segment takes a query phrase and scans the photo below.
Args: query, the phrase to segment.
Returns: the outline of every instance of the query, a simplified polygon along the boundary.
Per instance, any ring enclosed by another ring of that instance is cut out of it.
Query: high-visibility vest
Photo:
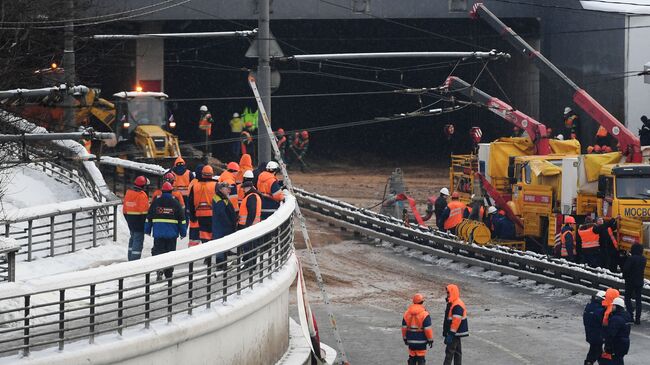
[[[149,208],[149,201],[148,196],[146,192],[142,190],[137,190],[129,189],[124,197],[123,204],[123,214],[128,215],[147,215]]]
[[[572,234],[575,232],[571,231],[568,230],[561,234],[561,257],[568,257],[568,252],[566,248],[566,235],[568,234]],[[576,255],[576,248],[575,241],[574,239],[573,250],[573,255]]]
[[[189,194],[190,176],[190,171],[186,170],[184,174],[180,175],[179,175],[174,172],[175,178],[173,185],[174,189],[178,191],[183,196],[188,196]]]
[[[209,136],[211,135],[211,131],[212,123],[210,122],[211,114],[207,113],[207,114],[203,116],[199,122],[199,129],[204,130],[207,134]]]
[[[454,200],[447,204],[450,211],[449,217],[447,219],[444,223],[444,229],[447,230],[451,229],[455,227],[462,221],[463,217],[463,213],[466,207],[464,203]]]
[[[248,199],[252,196],[256,196],[257,199],[256,206],[255,218],[252,225],[259,223],[261,220],[261,197],[256,193],[251,193],[246,195],[242,201],[239,212],[239,219],[238,224],[242,226],[246,224],[246,221],[248,217],[248,212],[247,203]]]
[[[580,237],[582,242],[581,249],[590,249],[599,248],[599,235],[593,232],[593,227],[589,226],[588,228],[578,230],[578,234]]]
[[[273,183],[274,183],[278,180],[273,173],[266,171],[260,173],[258,178],[257,189],[259,193],[275,201],[281,201],[285,198],[281,189],[280,189],[273,194],[271,191]]]
[[[195,217],[212,217],[212,208],[211,204],[215,194],[216,181],[199,181],[193,184],[193,202],[195,209]]]

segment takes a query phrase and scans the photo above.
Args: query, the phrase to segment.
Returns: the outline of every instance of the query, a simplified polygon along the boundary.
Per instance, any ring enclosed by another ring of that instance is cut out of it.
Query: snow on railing
[[[243,291],[261,283],[283,267],[293,253],[293,213],[296,202],[293,196],[288,195],[284,204],[269,218],[253,226],[230,235],[195,247],[134,261],[36,279],[22,285],[8,284],[0,287],[0,356],[27,355],[32,351],[58,346],[62,350],[67,343],[83,341],[90,343],[100,334],[117,332],[121,335],[124,328],[140,326],[147,328],[154,322],[171,322],[176,315],[191,314],[226,302],[234,295],[241,295]],[[156,273],[173,268],[173,276],[157,281]],[[225,253],[227,257],[225,263],[215,263],[217,253]]]

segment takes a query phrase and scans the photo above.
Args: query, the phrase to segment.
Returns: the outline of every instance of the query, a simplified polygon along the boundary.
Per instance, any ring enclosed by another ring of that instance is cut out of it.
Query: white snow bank
[[[22,166],[0,171],[0,179],[7,182],[6,189],[2,202],[4,210],[8,214],[17,209],[32,207],[43,204],[57,203],[82,198],[81,192],[76,187],[62,183],[54,179],[43,172],[32,168],[28,166]]]
[[[106,156],[100,156],[100,163],[115,166],[120,166],[126,168],[157,175],[162,175],[169,170],[157,164],[144,163],[126,160],[114,157]]]
[[[76,210],[101,206],[101,203],[96,202],[93,198],[84,198],[63,202],[32,206],[24,208],[6,211],[4,219],[8,221],[15,221],[24,220],[33,217],[40,217],[52,214],[64,214]]]
[[[581,0],[580,2],[583,8],[587,10],[591,10],[607,12],[612,12],[630,14],[650,14],[650,0],[598,0],[594,1],[588,0]]]

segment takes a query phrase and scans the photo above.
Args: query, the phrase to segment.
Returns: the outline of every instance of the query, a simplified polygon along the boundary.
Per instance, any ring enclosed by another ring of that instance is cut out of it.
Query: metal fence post
[[[75,252],[76,250],[76,212],[73,212],[72,215],[72,219],[71,226],[72,224],[71,231],[72,229],[71,236],[71,252]]]
[[[58,347],[60,351],[63,350],[64,346],[64,329],[65,311],[65,307],[64,303],[65,299],[65,290],[63,289],[58,292],[60,292],[59,307],[59,331],[58,336],[59,338]]]
[[[121,277],[118,281],[118,332],[120,336],[122,335],[123,315],[123,283],[124,279],[122,278]]]
[[[211,290],[212,284],[211,286],[212,276],[212,266],[208,266],[207,270],[206,283],[206,308],[210,308],[211,306]]]
[[[90,308],[89,319],[90,323],[89,327],[90,333],[89,343],[91,344],[94,343],[95,331],[95,303],[96,299],[95,294],[96,288],[96,284],[91,284],[90,287]]]
[[[150,326],[149,316],[150,306],[150,272],[145,275],[145,314],[144,312],[145,319],[145,327],[147,330]]]
[[[117,240],[117,220],[118,216],[117,213],[118,209],[118,205],[114,205],[113,208],[113,242],[116,242]]]
[[[30,295],[26,295],[24,298],[24,320],[23,327],[24,325],[23,352],[23,356],[28,356],[30,351],[29,349],[30,341],[30,327],[29,329],[30,323]]]
[[[92,214],[92,220],[93,224],[92,231],[92,243],[93,247],[97,247],[97,209],[93,209]]]
[[[33,246],[32,248],[33,242],[33,236],[32,232],[33,222],[34,221],[30,220],[28,222],[28,261],[30,261],[32,260],[32,256]]]
[[[9,237],[10,235],[10,225],[11,224],[7,223],[5,225],[5,231],[4,233],[5,237]]]
[[[172,294],[173,296],[172,283],[172,277],[167,280],[168,291],[167,289],[167,313],[168,311],[167,321],[168,323],[172,321],[173,299]]]
[[[51,216],[53,217],[50,217],[50,256],[53,257],[54,255],[54,230],[55,232],[54,226],[55,216]]]
[[[193,294],[193,287],[194,267],[194,263],[190,261],[188,269],[189,270],[188,279],[188,314],[192,316]]]

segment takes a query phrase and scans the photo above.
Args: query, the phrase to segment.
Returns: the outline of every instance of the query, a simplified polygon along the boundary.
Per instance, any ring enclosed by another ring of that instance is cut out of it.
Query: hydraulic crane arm
[[[480,2],[474,5],[470,13],[471,18],[482,18],[496,31],[516,49],[520,51],[525,56],[531,59],[538,69],[545,75],[557,83],[566,85],[572,89],[573,100],[579,107],[593,118],[598,124],[602,126],[613,136],[617,139],[620,145],[620,150],[626,157],[628,162],[641,162],[640,140],[583,89],[578,86],[556,67],[538,51],[533,48]]]
[[[449,92],[459,93],[484,106],[490,111],[516,126],[527,132],[536,147],[536,153],[542,155],[547,155],[552,153],[548,139],[546,126],[522,112],[515,109],[503,101],[486,93],[455,76],[450,76],[445,81],[444,88]]]

